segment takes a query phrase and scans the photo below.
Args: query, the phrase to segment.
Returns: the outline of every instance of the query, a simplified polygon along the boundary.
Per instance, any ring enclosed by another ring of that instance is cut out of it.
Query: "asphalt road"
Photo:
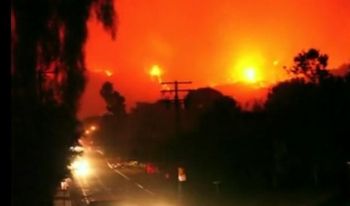
[[[133,166],[118,168],[113,167],[113,162],[109,162],[102,156],[96,156],[95,154],[93,158],[89,157],[90,161],[91,172],[87,177],[76,178],[76,181],[84,197],[86,203],[108,201],[120,202],[120,205],[131,205],[135,206],[140,205],[145,206],[150,205],[163,206],[174,205],[174,201],[178,206],[178,194],[176,182],[177,181],[166,179],[161,172],[156,174],[147,174],[142,166]]]
[[[142,166],[136,166],[114,167],[113,164],[117,166],[116,162],[107,161],[105,157],[101,155],[87,155],[90,163],[91,171],[89,175],[84,178],[79,178],[75,180],[77,187],[70,188],[70,194],[72,201],[72,206],[170,206],[229,206],[233,205],[246,206],[259,206],[263,205],[276,206],[297,206],[301,205],[318,206],[325,202],[331,198],[332,193],[327,191],[290,191],[286,192],[280,191],[261,191],[231,192],[227,193],[221,192],[218,195],[218,188],[210,181],[205,182],[205,185],[196,184],[190,180],[187,181],[179,187],[179,183],[174,175],[166,179],[163,170],[155,174],[147,174]],[[208,190],[202,190],[207,187],[212,189]]]

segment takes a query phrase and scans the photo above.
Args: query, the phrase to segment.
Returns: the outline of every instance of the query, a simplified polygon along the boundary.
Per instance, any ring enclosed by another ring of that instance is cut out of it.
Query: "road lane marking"
[[[128,177],[124,174],[118,170],[116,169],[112,170],[114,171],[127,180],[130,181],[130,178]]]
[[[139,188],[144,189],[144,188],[141,184],[135,183]]]
[[[88,196],[86,192],[86,188],[85,190],[81,180],[79,179],[77,179],[78,183],[80,186],[80,188],[84,197],[85,198],[83,198],[86,204],[89,205],[90,202],[87,196]]]
[[[108,162],[107,161],[107,165],[115,172],[121,176],[125,179],[129,181],[131,181],[139,188],[149,194],[154,195],[155,195],[155,193],[147,189],[145,189],[145,187],[140,184],[136,182],[134,182],[127,176],[117,169],[112,167],[112,165]]]

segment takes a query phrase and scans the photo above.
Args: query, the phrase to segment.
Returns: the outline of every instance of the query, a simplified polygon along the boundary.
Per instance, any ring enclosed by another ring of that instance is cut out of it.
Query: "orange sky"
[[[203,86],[228,84],[242,80],[241,71],[243,67],[254,67],[258,77],[257,81],[269,84],[283,78],[282,66],[291,64],[293,57],[300,51],[314,46],[330,56],[329,67],[336,67],[345,62],[350,62],[350,0],[300,0],[296,1],[284,0],[185,0],[117,0],[116,4],[119,20],[117,38],[113,42],[107,33],[103,31],[102,26],[93,20],[89,22],[89,36],[86,47],[86,58],[88,69],[88,82],[81,103],[81,107],[79,115],[81,118],[91,115],[101,114],[104,110],[104,103],[99,94],[99,90],[103,82],[107,80],[112,81],[116,89],[125,96],[129,107],[137,101],[152,101],[160,97],[160,87],[155,79],[150,77],[148,73],[153,64],[157,64],[163,71],[162,80],[193,80],[192,88]],[[110,77],[103,70],[108,70],[113,73]]]

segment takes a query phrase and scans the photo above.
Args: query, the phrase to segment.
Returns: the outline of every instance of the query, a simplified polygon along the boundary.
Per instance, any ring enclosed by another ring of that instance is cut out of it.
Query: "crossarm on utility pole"
[[[175,116],[176,132],[178,135],[180,123],[180,107],[181,107],[180,103],[179,92],[188,92],[192,90],[190,89],[179,89],[179,85],[184,84],[190,84],[193,82],[191,81],[172,81],[170,82],[161,82],[162,85],[166,84],[171,85],[173,85],[173,89],[167,90],[161,90],[161,93],[165,93],[170,92],[168,93],[174,92],[174,100],[173,98],[175,109]]]

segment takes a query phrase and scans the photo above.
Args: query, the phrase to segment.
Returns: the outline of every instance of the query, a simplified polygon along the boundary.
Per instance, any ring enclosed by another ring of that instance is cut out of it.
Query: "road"
[[[87,205],[92,202],[101,201],[117,201],[122,203],[122,205],[141,205],[145,206],[150,205],[158,205],[162,206],[167,205],[175,205],[171,202],[175,202],[178,206],[177,193],[177,188],[176,181],[172,180],[166,179],[164,175],[160,172],[156,174],[147,174],[144,168],[136,165],[121,168],[112,167],[116,162],[110,162],[103,155],[89,154],[85,154],[85,158],[89,159],[91,172],[88,176],[75,178],[75,181],[84,197],[84,201],[80,205]]]
[[[285,192],[281,191],[265,191],[225,192],[220,190],[211,182],[207,182],[203,185],[196,184],[192,181],[187,181],[181,186],[182,194],[179,190],[179,183],[175,175],[165,178],[164,171],[154,174],[147,174],[144,167],[138,166],[115,167],[117,162],[109,161],[103,155],[89,154],[84,155],[89,161],[89,174],[83,177],[75,178],[74,184],[69,188],[69,195],[71,202],[68,201],[55,205],[60,206],[147,206],[195,206],[199,205],[204,206],[229,206],[234,205],[247,206],[268,205],[275,206],[280,205],[291,206],[304,205],[317,206],[331,197],[332,193],[320,191],[289,191]],[[114,204],[102,204],[103,201],[114,201]],[[204,190],[202,189],[211,185],[210,190]],[[94,203],[101,202],[98,204]]]

